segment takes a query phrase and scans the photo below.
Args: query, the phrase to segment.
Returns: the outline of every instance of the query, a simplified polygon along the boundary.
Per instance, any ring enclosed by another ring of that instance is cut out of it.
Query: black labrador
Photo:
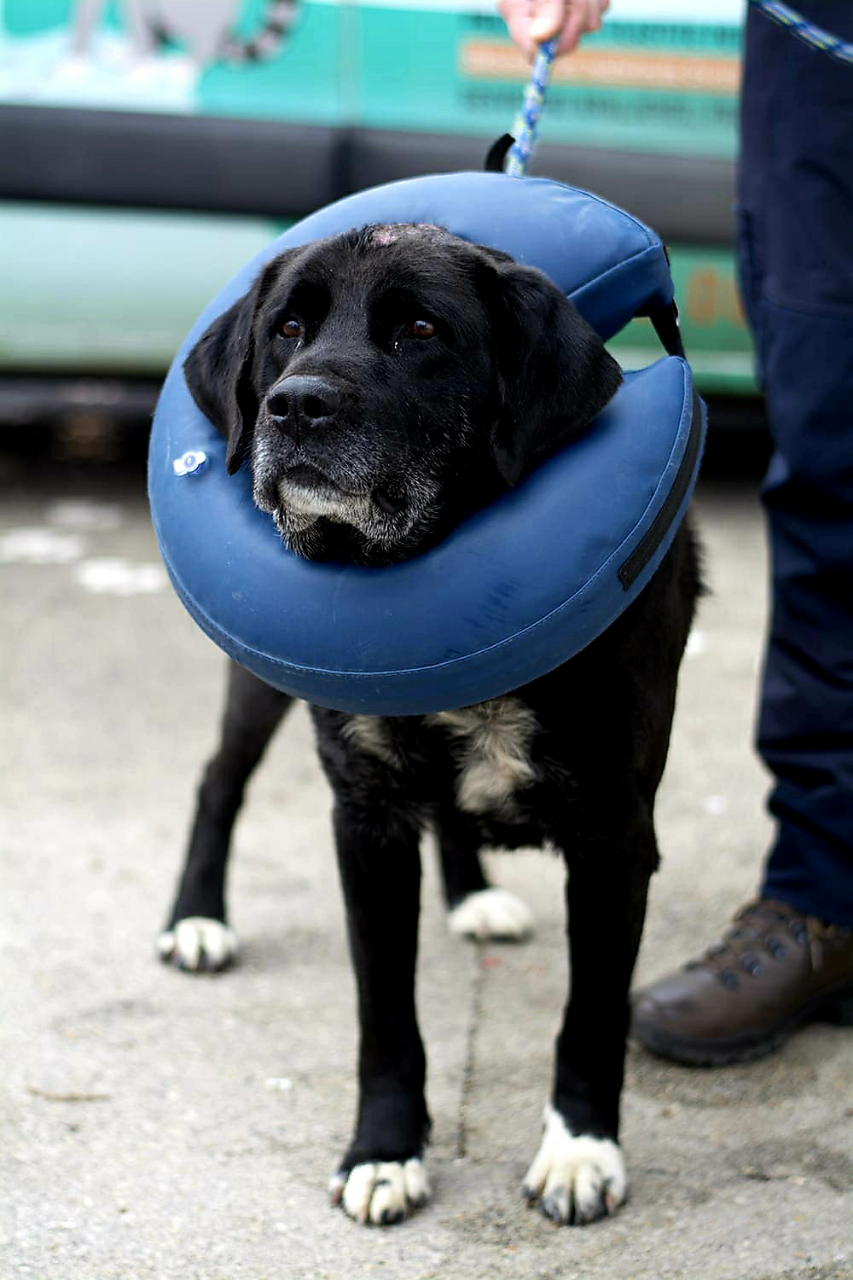
[[[571,979],[541,1144],[524,1180],[524,1193],[557,1223],[586,1223],[617,1210],[627,1192],[618,1134],[630,981],[642,931],[649,879],[659,860],[652,811],[667,754],[678,672],[700,586],[696,544],[686,522],[650,583],[620,618],[584,651],[548,675],[485,704],[424,716],[379,719],[312,707],[320,758],[333,790],[335,836],[358,991],[360,1024],[359,1103],[355,1134],[332,1182],[332,1195],[358,1222],[394,1222],[429,1197],[423,1155],[430,1124],[424,1095],[425,1061],[414,1001],[422,830],[430,825],[438,835],[449,904],[463,907],[489,892],[479,862],[480,847],[554,846],[566,858]],[[213,323],[185,361],[188,384],[199,407],[227,437],[227,470],[250,467],[256,504],[272,516],[286,545],[299,555],[382,566],[419,552],[586,427],[620,385],[619,368],[569,301],[542,273],[429,225],[375,225],[285,252],[265,266],[250,292]],[[219,966],[231,956],[223,892],[229,838],[245,784],[291,700],[234,667],[220,748],[202,783],[188,860],[161,952],[182,964]]]

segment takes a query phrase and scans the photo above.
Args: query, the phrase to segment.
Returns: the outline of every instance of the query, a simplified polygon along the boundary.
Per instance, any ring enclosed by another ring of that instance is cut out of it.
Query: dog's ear
[[[187,383],[195,403],[227,440],[226,465],[228,475],[236,472],[245,457],[259,410],[258,398],[252,383],[252,367],[255,353],[256,321],[261,305],[288,254],[276,258],[265,267],[255,281],[251,290],[224,312],[211,324],[188,354],[183,366]]]
[[[508,484],[514,486],[529,469],[584,428],[612,398],[622,380],[619,366],[606,350],[600,338],[556,285],[541,271],[514,263],[497,269],[499,287],[492,319],[500,388],[500,412],[493,430],[492,445],[497,468]]]
[[[251,369],[254,352],[254,321],[256,306],[256,286],[214,321],[191,350],[183,365],[187,384],[196,404],[227,440],[226,465],[228,474],[234,474],[245,455],[251,430],[257,416],[258,404],[251,385]]]

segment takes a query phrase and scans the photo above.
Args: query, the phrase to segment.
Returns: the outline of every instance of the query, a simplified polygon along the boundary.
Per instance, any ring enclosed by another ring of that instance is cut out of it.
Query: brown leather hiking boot
[[[748,1061],[776,1050],[797,1027],[812,1019],[853,1025],[853,929],[823,923],[813,917],[805,917],[780,901],[763,900],[744,906],[720,944],[709,949],[704,956],[634,995],[631,1033],[647,1050],[687,1065],[712,1066]]]

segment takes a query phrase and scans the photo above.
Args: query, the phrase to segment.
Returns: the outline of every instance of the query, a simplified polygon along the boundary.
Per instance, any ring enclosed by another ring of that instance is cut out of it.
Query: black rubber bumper
[[[483,168],[490,138],[313,125],[256,120],[4,105],[0,109],[0,199],[251,214],[285,220],[299,218],[337,198],[369,186],[423,174]],[[551,145],[543,145],[531,171],[593,191],[636,214],[668,242],[730,245],[733,241],[734,166],[732,161]]]

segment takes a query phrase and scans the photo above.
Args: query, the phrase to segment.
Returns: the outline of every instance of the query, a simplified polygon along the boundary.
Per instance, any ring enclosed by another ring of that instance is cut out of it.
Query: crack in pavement
[[[475,940],[474,945],[473,978],[471,992],[469,1016],[466,1038],[462,1080],[457,1126],[456,1145],[456,1159],[462,1159],[467,1156],[468,1146],[468,1105],[474,1089],[476,1070],[476,1043],[482,1014],[486,969],[484,961],[487,951],[487,943]]]

